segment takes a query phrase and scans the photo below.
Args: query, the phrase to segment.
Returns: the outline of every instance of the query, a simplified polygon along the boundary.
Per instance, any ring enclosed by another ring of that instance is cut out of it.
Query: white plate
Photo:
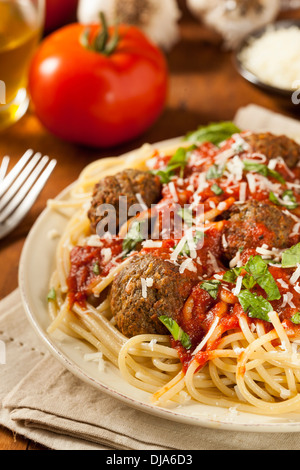
[[[62,233],[67,221],[65,217],[47,208],[37,220],[25,243],[21,258],[19,270],[19,284],[24,305],[28,318],[34,329],[52,354],[71,372],[85,382],[133,407],[156,416],[181,423],[190,424],[205,427],[233,431],[262,432],[300,432],[300,414],[296,414],[276,417],[260,416],[244,413],[237,413],[233,410],[229,410],[200,404],[192,401],[186,405],[172,408],[160,408],[150,404],[150,394],[138,390],[125,382],[116,368],[108,363],[104,372],[99,372],[97,364],[84,360],[84,354],[92,351],[79,340],[61,335],[49,335],[46,330],[50,323],[47,307],[47,295],[50,276],[54,268],[55,255],[57,240],[50,240],[48,236],[49,232],[54,229]],[[62,199],[68,195],[68,189],[57,198]],[[163,144],[170,145],[170,140]],[[156,145],[162,147],[162,142]]]

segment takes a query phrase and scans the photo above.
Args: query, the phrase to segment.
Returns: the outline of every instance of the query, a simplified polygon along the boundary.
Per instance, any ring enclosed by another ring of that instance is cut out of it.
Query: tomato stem
[[[99,32],[96,36],[92,42],[91,37],[91,28],[86,28],[81,37],[81,44],[87,49],[104,54],[104,55],[109,56],[115,51],[119,43],[120,38],[118,29],[119,28],[115,27],[114,34],[110,36],[105,14],[101,11],[100,16],[101,28]]]

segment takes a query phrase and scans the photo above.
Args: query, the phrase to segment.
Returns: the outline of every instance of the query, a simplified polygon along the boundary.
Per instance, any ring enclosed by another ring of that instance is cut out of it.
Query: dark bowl
[[[253,73],[246,68],[242,62],[239,57],[243,49],[249,45],[252,40],[258,38],[262,37],[267,30],[272,26],[275,30],[278,29],[288,28],[292,26],[297,26],[300,30],[300,20],[283,20],[274,23],[270,25],[266,26],[255,31],[245,38],[239,47],[234,54],[234,59],[235,65],[240,75],[250,83],[265,92],[274,97],[279,98],[284,102],[291,105],[295,106],[297,104],[292,102],[292,95],[297,90],[293,89],[289,90],[279,88],[263,82]]]

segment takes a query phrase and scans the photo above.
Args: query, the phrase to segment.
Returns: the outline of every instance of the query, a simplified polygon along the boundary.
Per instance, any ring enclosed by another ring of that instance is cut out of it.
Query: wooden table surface
[[[234,66],[231,53],[223,51],[220,38],[194,20],[186,11],[181,22],[182,39],[167,56],[171,79],[169,96],[167,106],[162,116],[144,136],[125,146],[114,149],[102,151],[83,148],[66,143],[55,138],[44,129],[31,111],[18,123],[0,135],[0,158],[9,154],[13,165],[28,148],[34,149],[57,159],[58,164],[49,182],[36,203],[24,221],[7,239],[0,241],[0,299],[2,299],[18,286],[18,267],[21,251],[28,232],[45,206],[48,198],[52,198],[77,178],[82,169],[88,164],[96,159],[119,154],[138,147],[145,142],[153,143],[162,140],[182,135],[200,125],[213,121],[232,119],[239,108],[250,103],[255,103],[275,111],[297,118],[299,113],[295,106],[288,109],[271,97],[256,89],[239,76]],[[0,450],[24,450],[41,449],[41,447],[21,437],[13,435],[10,431],[0,428]],[[300,18],[300,9],[291,13],[285,13],[285,17]]]

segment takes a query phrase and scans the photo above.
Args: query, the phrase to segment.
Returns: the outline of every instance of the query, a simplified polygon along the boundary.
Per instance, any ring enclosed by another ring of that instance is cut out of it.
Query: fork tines
[[[40,153],[36,153],[32,150],[27,150],[23,156],[9,173],[7,173],[9,162],[9,157],[4,157],[0,167],[0,238],[10,232],[26,215],[38,197],[54,169],[57,163],[55,159],[50,160],[48,156],[44,156]]]

